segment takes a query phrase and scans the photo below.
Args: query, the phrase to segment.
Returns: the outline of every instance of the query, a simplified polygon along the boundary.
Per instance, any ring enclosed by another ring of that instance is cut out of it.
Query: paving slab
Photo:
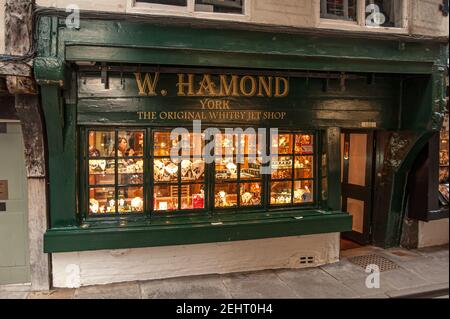
[[[366,278],[355,279],[341,282],[352,291],[355,297],[367,299],[365,298],[389,298],[385,293],[389,291],[396,289],[387,282],[380,282],[380,288],[368,288],[366,284]]]
[[[83,287],[76,289],[74,296],[75,299],[140,299],[140,292],[139,285],[133,281],[132,283],[128,283],[107,285],[99,285],[95,286]]]
[[[295,292],[272,271],[263,271],[260,272],[233,274],[223,276],[223,283],[233,298],[249,298],[253,299],[262,298],[298,298]]]
[[[414,260],[402,262],[401,265],[402,267],[426,280],[429,284],[436,283],[449,282],[449,264],[448,260],[443,259],[429,258],[425,260],[419,258]]]
[[[386,292],[387,295],[392,298],[398,298],[407,297],[413,295],[428,294],[434,291],[438,291],[445,290],[448,292],[449,288],[449,283],[447,282],[448,283],[443,283],[430,285],[426,285],[417,287],[391,291]],[[447,297],[448,299],[448,295],[441,296],[438,298],[443,298]]]
[[[383,272],[380,273],[380,286],[386,285],[394,288],[395,289],[403,289],[412,288],[429,284],[431,283],[429,282],[419,275],[402,268],[398,268],[400,269],[396,269]]]
[[[31,285],[29,284],[10,284],[8,285],[0,285],[0,292],[27,292],[31,290]]]
[[[191,277],[186,277],[173,279],[157,280],[140,283],[142,298],[145,299],[200,299],[206,298],[213,299],[227,299],[232,298],[231,294],[229,293],[224,285],[220,276],[195,276]]]
[[[10,291],[0,291],[0,299],[26,299],[28,292]]]
[[[73,299],[75,294],[75,289],[58,289],[56,290],[47,291],[39,292],[30,292],[28,295],[27,299]]]
[[[434,257],[436,258],[443,257],[448,259],[449,255],[449,245],[444,245],[440,246],[436,246],[423,248],[412,250],[415,252],[426,257]]]
[[[352,263],[346,259],[342,259],[340,262],[326,265],[319,267],[330,275],[338,280],[343,282],[347,281],[365,279],[367,276],[363,268]]]
[[[275,272],[280,279],[284,282],[301,298],[349,298],[356,297],[354,292],[330,275],[319,268],[312,268],[314,269],[292,270],[279,270]]]

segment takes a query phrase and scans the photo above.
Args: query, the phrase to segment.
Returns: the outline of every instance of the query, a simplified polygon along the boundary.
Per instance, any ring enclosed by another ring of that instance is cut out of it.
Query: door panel
[[[347,238],[361,244],[368,244],[370,241],[370,229],[372,202],[372,172],[373,150],[373,132],[365,131],[343,130],[341,136],[341,158],[342,204],[342,210],[350,213],[353,218],[352,232],[343,233],[343,237]]]
[[[6,207],[6,211],[0,211],[0,284],[26,283],[30,281],[29,266],[28,240],[27,213],[27,186],[25,173],[24,150],[21,129],[19,123],[7,123],[7,134],[0,133],[0,150],[2,150],[0,158],[0,180],[8,181],[8,198],[5,200],[0,200],[0,203],[4,203]]]

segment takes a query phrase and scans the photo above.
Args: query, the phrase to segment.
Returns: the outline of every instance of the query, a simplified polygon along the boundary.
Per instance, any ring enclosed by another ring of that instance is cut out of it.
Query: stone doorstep
[[[386,295],[391,298],[432,298],[426,296],[432,296],[434,295],[439,296],[444,295],[448,295],[449,291],[449,282],[443,283],[428,285],[421,286],[413,288],[409,288],[389,291],[385,292]]]

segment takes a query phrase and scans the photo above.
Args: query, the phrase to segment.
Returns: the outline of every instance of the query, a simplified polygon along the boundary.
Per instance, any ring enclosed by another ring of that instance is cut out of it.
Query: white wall
[[[417,34],[433,36],[448,36],[449,32],[449,17],[444,17],[439,10],[439,5],[444,2],[441,0],[411,0],[412,4],[411,12],[411,31],[413,34]]]
[[[229,242],[144,248],[119,250],[109,250],[63,253],[52,254],[53,270],[53,286],[58,287],[74,287],[117,282],[158,279],[183,276],[213,274],[283,268],[297,268],[317,266],[338,261],[340,245],[340,233],[335,233],[311,235]],[[314,257],[314,264],[301,264],[299,259],[303,256]]]
[[[427,222],[419,221],[418,230],[418,248],[442,245],[449,243],[449,219],[447,218],[445,219],[438,220]]]
[[[398,30],[400,29],[385,30],[381,28],[371,30],[357,25],[328,22],[320,19],[320,0],[250,0],[250,19],[235,19],[257,23],[299,27],[317,27],[339,29],[351,31],[380,32],[392,32],[411,33],[420,35],[439,36],[448,36],[449,28],[448,26],[449,22],[448,17],[443,17],[439,9],[439,4],[443,2],[440,0],[405,0],[409,5],[408,10],[408,16],[409,30]],[[83,10],[95,10],[121,13],[132,12],[140,12],[131,8],[132,0],[100,0],[96,1],[88,0],[35,0],[39,6],[64,8],[70,4],[76,4]],[[364,0],[358,0],[360,4],[364,4]],[[151,13],[152,11],[144,10],[144,13]],[[187,16],[192,16],[192,14],[181,14]],[[161,11],[162,15],[168,12]],[[204,17],[204,15],[198,15],[198,17]]]

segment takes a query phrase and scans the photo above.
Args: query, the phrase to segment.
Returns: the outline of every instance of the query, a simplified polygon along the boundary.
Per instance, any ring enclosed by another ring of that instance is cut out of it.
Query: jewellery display
[[[110,132],[110,143],[105,148],[97,136],[89,137],[89,141],[94,146],[88,151],[91,157],[87,159],[89,169],[88,190],[88,210],[91,215],[111,214],[143,213],[146,205],[143,198],[152,198],[152,211],[167,213],[184,210],[200,210],[213,208],[254,207],[263,205],[263,199],[267,197],[269,204],[282,205],[311,202],[313,198],[312,186],[314,158],[312,148],[312,135],[286,133],[280,134],[274,145],[279,146],[279,156],[271,162],[272,175],[267,178],[261,174],[262,159],[253,153],[259,145],[253,140],[254,136],[239,137],[222,135],[217,139],[218,145],[226,156],[210,165],[214,170],[211,175],[215,181],[206,180],[206,163],[200,156],[203,149],[204,136],[199,143],[192,133],[172,140],[169,132],[154,132],[149,141],[153,142],[153,149],[147,157],[153,162],[152,185],[145,187],[154,191],[152,195],[144,194],[145,176],[148,164],[144,158],[144,137],[146,141],[145,131],[124,131],[116,130]],[[181,159],[171,159],[170,151],[181,142],[186,148],[177,152]],[[270,190],[269,195],[265,193],[265,185],[269,185]],[[99,152],[94,148],[98,146],[103,149]]]
[[[444,117],[443,127],[441,128],[440,137],[439,166],[439,192],[440,194],[439,199],[442,206],[448,206],[449,202],[449,116],[448,111]]]
[[[310,135],[298,134],[296,135],[295,144],[295,153],[300,154],[313,154],[313,137]]]
[[[154,178],[155,182],[164,182],[177,181],[178,175],[177,176],[178,170],[178,165],[173,163],[170,159],[155,159],[154,162]]]
[[[310,156],[301,156],[295,158],[294,166],[295,172],[295,178],[312,178],[312,157]]]
[[[96,200],[95,199],[91,198],[89,202],[89,209],[91,213],[95,214],[99,213],[99,202]]]
[[[281,158],[277,161],[272,161],[272,179],[282,179],[291,178],[292,176],[292,158],[288,157],[279,157]]]
[[[275,196],[273,194],[271,197],[271,204],[290,204],[291,202],[291,191],[286,189],[277,192]]]
[[[140,197],[136,197],[131,200],[131,208],[133,212],[139,212],[143,211],[143,209],[144,203],[142,198]]]
[[[225,159],[220,162],[222,163],[216,164],[216,171],[215,173],[216,179],[237,179],[237,165],[229,160]]]
[[[184,180],[188,181],[195,180],[193,181],[199,180],[203,177],[205,168],[205,164],[203,160],[195,160],[192,162],[189,160],[182,160],[181,165],[181,172],[182,180]]]
[[[294,203],[311,202],[312,200],[312,195],[310,190],[308,186],[306,185],[305,184],[304,188],[296,189],[294,191]]]

